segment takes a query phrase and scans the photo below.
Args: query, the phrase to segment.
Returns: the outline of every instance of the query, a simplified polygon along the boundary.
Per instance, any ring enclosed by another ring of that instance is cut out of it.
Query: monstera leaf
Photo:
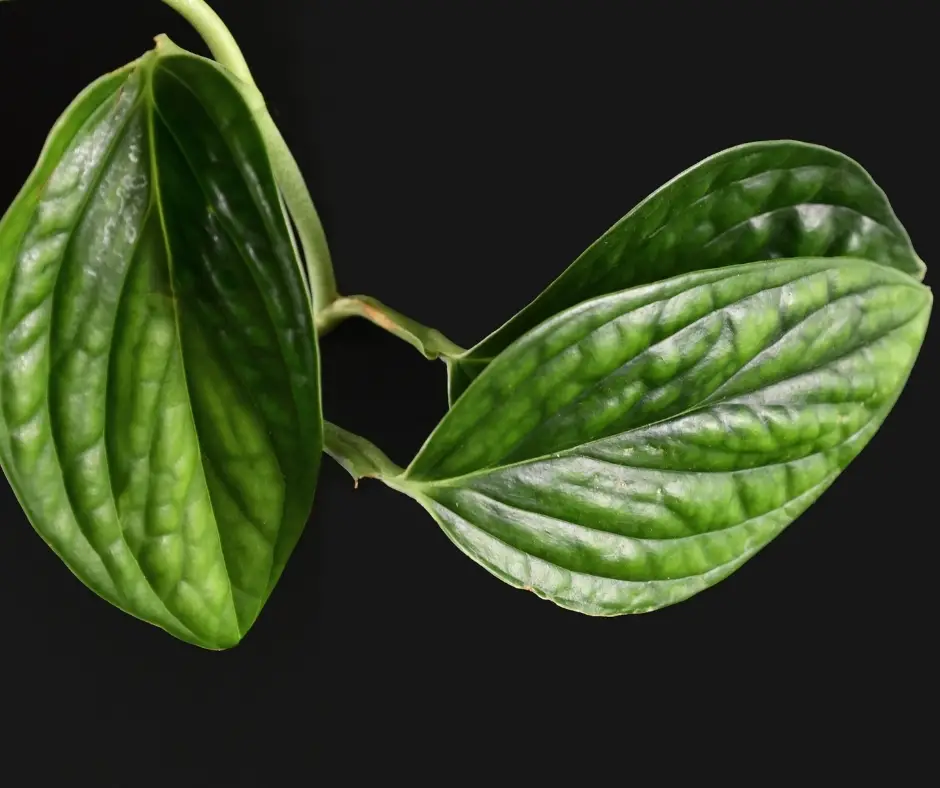
[[[154,52],[86,88],[55,125],[36,168],[0,226],[0,457],[5,472],[34,528],[84,583],[113,604],[194,644],[219,649],[237,643],[250,628],[277,581],[310,513],[322,449],[318,354],[308,291],[263,142],[240,91],[221,67],[162,41]]]
[[[836,151],[792,140],[744,144],[716,154],[678,176],[638,205],[590,247],[530,305],[472,349],[448,360],[449,397],[452,404],[494,357],[529,330],[559,312],[587,299],[693,271],[776,258],[848,256],[876,261],[922,279],[925,268],[880,188],[858,164]]]
[[[586,301],[549,319],[511,344],[472,382],[403,473],[355,437],[328,426],[326,448],[356,476],[376,476],[421,502],[460,549],[500,578],[573,610],[600,615],[644,612],[683,600],[724,578],[750,558],[815,501],[874,435],[899,395],[920,348],[932,305],[931,291],[904,272],[864,260],[811,258],[760,262],[693,273]]]

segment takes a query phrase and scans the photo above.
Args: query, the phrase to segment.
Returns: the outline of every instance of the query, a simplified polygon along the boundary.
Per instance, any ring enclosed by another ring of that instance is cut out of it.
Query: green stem
[[[332,261],[323,226],[298,165],[269,112],[265,109],[263,114],[257,114],[256,119],[265,141],[280,189],[301,240],[314,306],[314,315],[319,314],[338,298],[337,286]]]
[[[165,4],[185,18],[205,41],[215,59],[241,83],[242,92],[262,135],[283,200],[297,229],[304,255],[318,333],[322,336],[348,317],[356,316],[365,318],[414,346],[429,359],[451,359],[466,352],[435,329],[428,328],[367,296],[341,297],[338,292],[331,257],[323,227],[300,169],[287,144],[268,111],[263,97],[253,78],[244,56],[230,31],[215,11],[203,0],[162,0]]]
[[[233,36],[219,16],[202,0],[162,0],[186,19],[205,41],[215,59],[229,70],[242,84],[244,94],[265,142],[274,173],[288,210],[299,235],[304,254],[315,315],[327,308],[338,296],[331,258],[322,224],[302,174],[287,144],[270,115],[260,91],[255,83],[244,57]]]
[[[204,40],[216,60],[222,64],[238,78],[249,85],[256,86],[242,52],[225,24],[212,8],[203,0],[163,0],[163,2],[186,19]]]
[[[388,307],[371,297],[359,295],[351,297],[340,297],[317,315],[317,333],[322,337],[341,322],[350,317],[360,317],[365,319],[414,346],[429,360],[453,358],[462,354],[466,351],[457,345],[435,329],[426,327]]]
[[[324,451],[349,472],[357,487],[359,479],[366,477],[378,478],[388,482],[403,473],[403,469],[396,465],[379,449],[366,439],[345,430],[329,422],[324,422]]]

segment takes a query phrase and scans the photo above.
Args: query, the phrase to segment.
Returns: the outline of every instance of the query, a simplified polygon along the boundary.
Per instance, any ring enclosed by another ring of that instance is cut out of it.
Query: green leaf
[[[460,549],[500,578],[571,609],[599,616],[643,612],[681,601],[726,577],[770,541],[813,502],[871,439],[901,392],[923,340],[932,304],[931,291],[902,272],[864,260],[811,258],[763,262],[694,273],[591,300],[556,315],[512,344],[477,377],[439,425],[406,471],[385,481],[421,502]]]
[[[309,517],[322,448],[318,353],[308,292],[261,136],[237,87],[220,66],[161,41],[155,51],[86,88],[55,125],[36,168],[0,224],[0,454],[5,473],[34,528],[83,582],[114,605],[189,642],[213,649],[233,646],[250,629],[278,579]]]
[[[881,189],[857,163],[834,150],[793,140],[749,143],[720,152],[685,171],[643,201],[602,236],[526,308],[468,352],[448,362],[448,393],[451,404],[498,353],[544,320],[587,299],[693,271],[776,258],[847,256],[875,261],[922,279],[926,270]]]

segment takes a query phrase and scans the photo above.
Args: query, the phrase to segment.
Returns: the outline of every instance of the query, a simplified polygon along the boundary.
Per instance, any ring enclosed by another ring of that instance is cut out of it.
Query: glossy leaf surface
[[[776,258],[848,256],[873,260],[922,279],[925,268],[881,189],[856,162],[830,149],[794,141],[771,141],[742,145],[714,155],[676,177],[638,205],[590,247],[530,305],[467,353],[448,361],[449,396],[451,404],[496,355],[529,330],[559,312],[587,299],[693,271]]]
[[[318,356],[309,299],[262,139],[238,90],[218,66],[165,43],[125,70],[105,77],[82,93],[54,127],[37,167],[0,226],[0,455],[5,473],[35,529],[84,583],[113,604],[192,643],[211,648],[231,647],[251,626],[279,577],[311,511],[322,446]]]
[[[561,313],[518,340],[489,365],[451,409],[404,474],[387,481],[422,502],[460,549],[499,577],[573,610],[602,615],[643,612],[681,601],[732,573],[814,502],[873,436],[902,390],[925,333],[932,302],[931,291],[902,272],[866,261],[842,258],[771,261],[694,273],[591,300]],[[349,465],[371,475],[382,465],[368,456]]]

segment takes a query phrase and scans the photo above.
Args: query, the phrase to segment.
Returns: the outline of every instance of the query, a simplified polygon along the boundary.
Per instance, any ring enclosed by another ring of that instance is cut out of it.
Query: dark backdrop
[[[281,583],[246,641],[228,653],[201,652],[119,612],[84,589],[32,531],[5,483],[0,486],[0,584],[6,753],[33,753],[34,775],[55,764],[107,786],[149,785],[166,776],[176,785],[287,785],[289,768],[306,782],[345,786],[368,767],[405,778],[440,761],[461,771],[515,753],[531,764],[579,762],[585,782],[600,782],[602,765],[623,777],[651,759],[654,742],[674,748],[674,760],[711,731],[720,748],[699,762],[703,773],[723,773],[745,748],[766,756],[772,767],[818,749],[872,769],[872,757],[902,769],[915,737],[901,706],[921,699],[926,635],[934,620],[927,534],[935,529],[936,473],[917,453],[937,438],[930,378],[938,351],[934,326],[901,400],[878,435],[822,499],[757,557],[720,585],[678,606],[643,616],[604,620],[578,616],[504,585],[459,553],[416,504],[374,482],[358,488],[330,459],[324,461],[314,515]],[[468,346],[508,318],[638,200],[686,167],[726,146],[763,138],[798,138],[835,147],[860,161],[885,189],[928,265],[940,265],[937,244],[933,55],[926,15],[898,4],[871,4],[876,13],[832,13],[841,4],[746,3],[741,13],[713,3],[214,1],[234,31],[310,184],[328,232],[342,291],[369,293]],[[201,53],[200,41],[158,0],[19,0],[0,4],[0,211],[9,203],[32,167],[49,126],[85,83],[141,54],[160,31]],[[398,463],[407,463],[446,408],[444,368],[367,324],[348,323],[323,341],[325,408],[328,418],[374,440]],[[439,771],[435,783],[451,784],[450,771]],[[674,764],[654,762],[667,778]],[[8,785],[44,785],[37,777]]]

